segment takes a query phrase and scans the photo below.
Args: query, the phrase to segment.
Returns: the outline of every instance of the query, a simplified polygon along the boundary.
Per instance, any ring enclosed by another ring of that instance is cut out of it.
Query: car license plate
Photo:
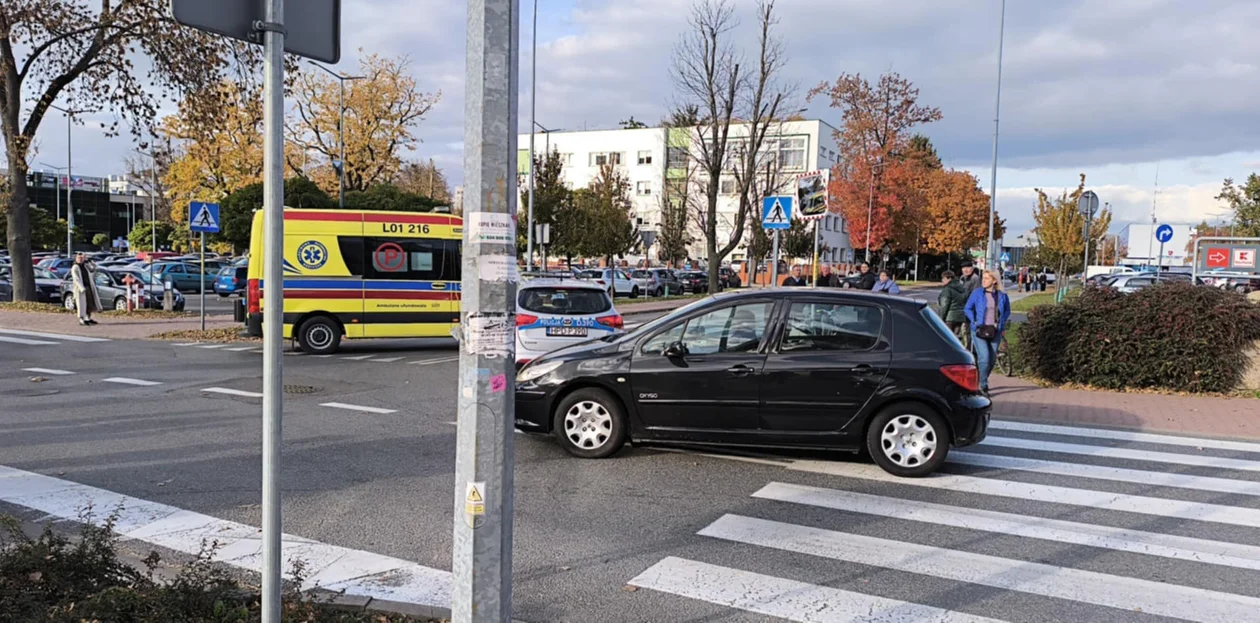
[[[548,327],[546,330],[546,335],[560,337],[586,337],[588,334],[588,329],[585,327]]]

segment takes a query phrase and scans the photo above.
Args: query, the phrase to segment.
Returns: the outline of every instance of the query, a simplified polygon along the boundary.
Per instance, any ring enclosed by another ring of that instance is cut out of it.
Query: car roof
[[[861,300],[867,302],[883,303],[893,306],[904,306],[910,308],[917,308],[927,305],[926,301],[914,298],[849,289],[824,288],[772,287],[767,288],[736,290],[729,290],[712,295],[712,298],[727,301],[732,300],[761,298],[765,297],[789,299],[823,297],[834,298],[838,300]]]
[[[519,290],[542,288],[555,288],[560,287],[574,289],[580,289],[604,292],[604,288],[586,281],[570,279],[541,277],[522,282],[519,286]]]

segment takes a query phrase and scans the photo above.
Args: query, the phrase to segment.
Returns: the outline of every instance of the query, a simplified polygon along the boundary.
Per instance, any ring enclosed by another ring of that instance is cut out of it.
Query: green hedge
[[[1125,295],[1110,289],[1089,287],[1078,297],[1034,309],[1018,330],[1020,365],[1030,373],[1051,382],[1073,382],[1106,388],[1156,388],[1192,392],[1228,392],[1237,388],[1249,363],[1244,350],[1260,337],[1260,306],[1248,302],[1240,295],[1213,288],[1168,282]]]

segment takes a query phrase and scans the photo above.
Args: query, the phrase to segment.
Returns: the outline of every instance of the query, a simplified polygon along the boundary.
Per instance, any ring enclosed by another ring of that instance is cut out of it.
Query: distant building
[[[1133,266],[1140,265],[1152,265],[1160,263],[1160,255],[1161,245],[1155,237],[1155,231],[1162,223],[1153,225],[1149,223],[1133,223],[1125,226],[1119,235],[1122,247],[1128,250],[1121,260],[1121,264]],[[1186,252],[1196,225],[1183,223],[1168,223],[1173,229],[1174,233],[1172,239],[1163,245],[1162,264],[1167,265],[1184,265],[1190,263],[1190,253]]]
[[[452,213],[458,215],[463,215],[464,190],[464,186],[458,186],[454,188],[452,200]]]
[[[81,233],[84,240],[91,240],[97,233],[104,233],[112,240],[126,236],[136,222],[147,218],[146,209],[150,200],[142,191],[136,192],[119,185],[122,181],[119,176],[101,177],[74,175],[69,178],[63,174],[38,170],[29,172],[27,176],[27,196],[30,204],[45,210],[56,219],[67,219],[67,202],[73,206],[74,223]]]
[[[637,219],[640,230],[659,230],[663,201],[677,202],[688,196],[693,206],[704,198],[698,186],[706,178],[692,158],[697,141],[695,128],[648,128],[580,131],[552,131],[534,135],[536,155],[557,151],[562,159],[564,184],[573,189],[586,187],[598,174],[602,165],[608,163],[618,167],[630,183],[633,218]],[[819,120],[801,120],[772,124],[762,146],[762,158],[774,165],[771,183],[783,194],[795,194],[795,180],[800,174],[830,167],[839,162],[839,148],[834,139],[835,128]],[[848,234],[847,222],[839,214],[825,217],[820,224],[820,245],[824,250],[823,261],[835,263],[851,261],[854,255]],[[719,184],[717,236],[719,244],[729,239],[737,219],[738,201],[732,164],[732,175],[722,175]],[[518,165],[524,191],[528,187],[529,163],[528,147],[530,134],[518,136]],[[749,124],[732,124],[728,153],[737,154],[749,133]],[[688,218],[693,236],[697,241],[690,250],[692,258],[704,257],[703,238],[695,218]],[[749,236],[745,234],[742,244],[727,258],[732,261],[743,261]]]

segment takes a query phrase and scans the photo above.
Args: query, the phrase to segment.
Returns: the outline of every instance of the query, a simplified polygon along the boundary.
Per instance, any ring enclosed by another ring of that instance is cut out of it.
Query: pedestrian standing
[[[1038,276],[1038,290],[1042,292],[1046,291],[1048,281],[1047,276],[1045,269],[1043,269]]]
[[[75,298],[75,305],[78,315],[79,323],[84,326],[95,325],[98,323],[92,317],[92,313],[101,310],[101,305],[94,281],[94,272],[83,254],[79,253],[75,257],[74,263],[71,268],[72,282],[72,291]]]
[[[942,273],[942,283],[943,287],[938,297],[938,305],[941,317],[952,332],[963,342],[964,346],[969,346],[970,338],[964,311],[968,296],[964,286],[953,271],[947,270]]]
[[[981,278],[975,268],[974,264],[968,262],[963,264],[961,269],[962,273],[961,281],[967,292],[968,296],[981,286]]]
[[[817,287],[838,287],[838,281],[837,276],[832,273],[831,265],[824,263],[820,267],[820,273],[817,280]]]
[[[877,281],[872,288],[872,292],[881,292],[889,294],[900,294],[901,290],[887,271],[881,271]]]
[[[785,287],[803,287],[809,285],[802,275],[802,270],[800,265],[792,266],[791,274],[783,279],[781,285]]]
[[[869,264],[864,262],[859,267],[859,277],[857,283],[857,288],[867,290],[872,290],[876,284],[877,278],[875,274],[871,272]]]
[[[1001,279],[992,271],[985,271],[982,278],[982,286],[971,294],[964,309],[965,314],[972,327],[972,340],[979,370],[979,379],[980,389],[987,394],[989,390],[988,380],[995,363],[999,346],[1011,312],[1009,298],[1003,290]]]

